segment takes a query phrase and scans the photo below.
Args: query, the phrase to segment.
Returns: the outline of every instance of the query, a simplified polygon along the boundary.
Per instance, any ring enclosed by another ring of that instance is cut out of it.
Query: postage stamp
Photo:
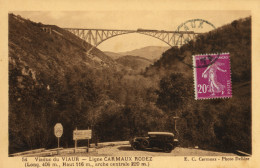
[[[232,87],[231,78],[230,61],[230,57],[229,53],[223,53],[219,54],[214,54],[194,55],[193,57],[193,61],[194,81],[195,99],[202,99],[223,98],[228,98],[232,97]]]

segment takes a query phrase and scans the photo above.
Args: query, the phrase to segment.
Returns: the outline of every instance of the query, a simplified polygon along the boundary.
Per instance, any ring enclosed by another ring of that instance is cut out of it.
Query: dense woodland
[[[183,147],[191,147],[198,146],[205,149],[223,151],[240,150],[251,153],[251,18],[238,20],[208,33],[201,35],[194,41],[188,43],[180,48],[174,47],[165,52],[160,59],[141,73],[133,73],[126,69],[118,68],[115,62],[96,48],[92,52],[96,59],[86,56],[87,45],[83,45],[82,41],[75,36],[55,26],[49,25],[55,30],[63,34],[63,36],[54,33],[50,34],[42,31],[43,24],[38,23],[10,14],[9,19],[9,153],[44,147],[44,148],[52,148],[57,146],[57,140],[53,132],[53,127],[58,122],[62,123],[64,130],[61,140],[61,146],[71,148],[74,144],[72,137],[72,132],[75,128],[80,129],[92,128],[93,132],[93,142],[129,140],[133,136],[145,135],[149,131],[167,131],[174,132],[174,116],[180,117],[177,121],[178,137]],[[199,100],[194,100],[193,73],[191,65],[191,54],[208,53],[216,52],[230,52],[231,62],[233,97],[229,99]],[[81,145],[87,145],[83,140]]]

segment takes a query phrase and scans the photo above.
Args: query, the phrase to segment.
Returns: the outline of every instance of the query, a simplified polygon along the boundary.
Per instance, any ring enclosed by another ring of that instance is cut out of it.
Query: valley
[[[176,153],[170,155],[178,156],[190,147],[199,146],[203,149],[228,153],[238,150],[252,153],[251,118],[251,17],[240,19],[211,31],[202,34],[180,47],[175,46],[170,48],[157,46],[149,46],[131,51],[116,53],[102,51],[68,31],[55,25],[49,25],[35,22],[17,15],[9,14],[9,38],[8,45],[9,58],[9,154],[31,149],[46,148],[56,148],[58,139],[53,135],[53,128],[56,123],[62,123],[64,131],[59,144],[66,149],[74,146],[72,131],[76,129],[89,129],[93,131],[91,143],[122,141],[127,141],[136,136],[144,136],[148,131],[169,132],[174,132],[181,143]],[[229,52],[232,75],[233,98],[225,99],[194,100],[194,82],[192,62],[192,55],[204,53],[215,53],[218,52]],[[111,154],[111,151],[121,152],[117,147],[111,147],[111,149],[99,149],[105,155]],[[148,155],[161,155],[157,152],[154,153],[144,152]],[[86,142],[79,141],[78,145],[83,146]],[[176,115],[178,118],[175,129],[175,119]],[[129,146],[121,148],[127,150]],[[91,53],[87,52],[93,47]]]

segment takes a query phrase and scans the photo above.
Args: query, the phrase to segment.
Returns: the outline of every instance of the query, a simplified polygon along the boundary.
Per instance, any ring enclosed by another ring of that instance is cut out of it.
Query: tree
[[[193,90],[191,82],[185,78],[183,76],[181,73],[173,73],[168,77],[164,77],[160,82],[160,87],[158,91],[157,92],[158,95],[157,104],[158,107],[172,115],[176,115],[176,111],[180,109],[186,102],[191,96],[192,90]]]

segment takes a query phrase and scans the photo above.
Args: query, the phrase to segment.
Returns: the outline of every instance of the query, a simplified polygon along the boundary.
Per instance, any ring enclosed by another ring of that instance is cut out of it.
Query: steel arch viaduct
[[[123,30],[103,29],[91,29],[71,28],[63,28],[66,30],[72,33],[87,42],[93,46],[89,51],[93,49],[92,48],[96,47],[103,42],[113,37],[115,37],[121,35],[133,33],[137,33],[142,34],[156,38],[162,41],[172,47],[173,46],[180,46],[195,38],[199,33],[196,33],[192,31],[175,31],[155,30],[144,29],[130,30]]]

